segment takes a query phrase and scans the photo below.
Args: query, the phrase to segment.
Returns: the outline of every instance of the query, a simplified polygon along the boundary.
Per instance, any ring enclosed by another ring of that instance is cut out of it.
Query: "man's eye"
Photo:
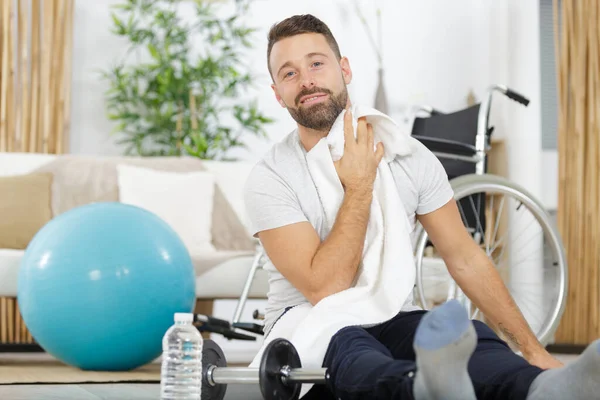
[[[294,73],[292,71],[289,72],[284,75],[285,77],[289,77]]]
[[[313,66],[319,66],[323,64],[322,62],[317,62],[313,63]]]

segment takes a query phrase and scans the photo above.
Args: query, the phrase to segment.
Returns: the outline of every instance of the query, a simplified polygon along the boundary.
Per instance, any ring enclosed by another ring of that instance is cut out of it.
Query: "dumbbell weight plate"
[[[201,400],[223,400],[225,396],[227,388],[227,385],[221,384],[214,386],[210,385],[207,379],[207,371],[209,366],[223,367],[227,367],[227,363],[226,358],[221,348],[212,340],[206,339],[203,344],[202,359],[202,379]]]
[[[260,365],[259,374],[259,381],[261,392],[265,400],[295,400],[299,398],[301,387],[301,383],[284,383],[281,374],[281,370],[285,365],[293,369],[301,368],[301,360],[295,348],[287,340],[279,339],[275,339],[266,346]]]

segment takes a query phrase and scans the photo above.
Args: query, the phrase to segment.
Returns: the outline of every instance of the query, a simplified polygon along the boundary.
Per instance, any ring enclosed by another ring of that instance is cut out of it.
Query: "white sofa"
[[[204,300],[235,299],[239,298],[253,260],[255,252],[253,248],[247,248],[243,250],[217,250],[201,255],[194,260],[197,272],[196,285],[197,299]],[[210,161],[202,160],[202,165],[214,174],[217,184],[242,224],[247,228],[247,218],[245,214],[242,196],[242,187],[253,164],[242,162],[230,162]],[[0,177],[24,175],[36,171],[61,157],[74,157],[42,154],[20,153],[0,153]],[[25,250],[0,248],[0,297],[17,297],[17,280],[19,265]],[[259,270],[254,281],[249,297],[255,299],[265,299],[268,288],[268,283],[265,271]],[[80,162],[88,159],[92,161],[100,161],[110,160],[116,162],[135,160],[134,158],[122,157],[77,156]],[[169,158],[169,162],[177,169],[178,159]],[[142,161],[138,159],[136,162],[149,165],[152,160]],[[189,159],[181,162],[190,163]],[[248,233],[248,240],[253,240]]]

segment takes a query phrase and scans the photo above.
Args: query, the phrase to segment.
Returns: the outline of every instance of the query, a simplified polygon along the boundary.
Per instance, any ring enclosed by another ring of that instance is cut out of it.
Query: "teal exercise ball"
[[[23,319],[36,342],[48,353],[67,364],[84,370],[105,371],[125,371],[137,368],[160,356],[162,349],[162,338],[172,323],[176,312],[192,312],[195,305],[195,272],[189,252],[176,232],[165,222],[154,214],[135,206],[112,202],[90,204],[73,209],[54,218],[39,230],[26,249],[18,274],[18,302]]]

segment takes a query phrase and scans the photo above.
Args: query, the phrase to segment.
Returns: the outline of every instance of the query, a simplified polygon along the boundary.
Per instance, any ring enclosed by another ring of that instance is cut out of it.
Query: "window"
[[[542,150],[557,150],[558,125],[558,96],[556,74],[556,66],[554,36],[554,31],[553,0],[539,0],[540,32],[540,49],[541,111],[542,145]]]

